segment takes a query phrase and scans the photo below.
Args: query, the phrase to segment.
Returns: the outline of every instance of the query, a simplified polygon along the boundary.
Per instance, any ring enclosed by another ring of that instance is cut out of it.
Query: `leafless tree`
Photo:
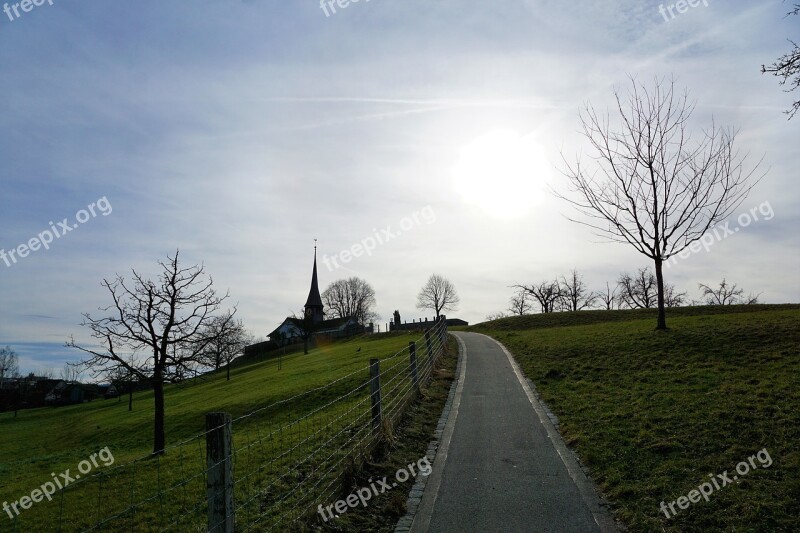
[[[513,315],[524,315],[529,313],[532,308],[530,297],[528,292],[520,288],[517,293],[512,296],[509,302],[508,311]]]
[[[122,394],[127,391],[128,397],[128,412],[132,411],[134,385],[136,379],[136,375],[125,367],[126,366],[119,365],[112,370],[107,376],[116,389],[118,396],[118,402],[121,402]],[[132,356],[129,359],[129,367],[135,365],[136,357]]]
[[[533,297],[540,305],[542,313],[547,313],[554,312],[556,306],[562,297],[562,291],[557,280],[551,281],[544,281],[537,284],[527,285],[516,285],[513,287],[523,290]]]
[[[622,273],[617,283],[619,291],[619,306],[633,308],[654,308],[657,302],[657,281],[650,268],[640,268],[634,276],[627,273]]]
[[[315,321],[312,313],[307,312],[303,309],[298,313],[292,313],[294,325],[297,329],[304,344],[304,355],[308,355],[309,351],[309,345],[311,340],[318,329],[318,323]]]
[[[485,320],[488,321],[492,321],[501,319],[506,318],[507,315],[503,312],[500,312],[496,313],[492,313],[486,316]]]
[[[618,304],[619,308],[650,308],[654,307],[657,301],[656,287],[657,283],[654,275],[645,268],[638,270],[637,275],[632,275],[628,273],[622,273],[617,281],[618,295]]]
[[[4,388],[6,379],[15,379],[19,377],[19,373],[18,356],[10,346],[0,348],[0,389]]]
[[[71,338],[66,345],[88,354],[82,365],[97,374],[104,374],[122,366],[140,379],[150,383],[154,392],[154,454],[163,454],[165,445],[164,382],[176,382],[197,371],[198,362],[213,338],[207,336],[208,327],[214,319],[214,314],[228,295],[220,297],[213,288],[213,280],[206,276],[203,266],[180,267],[179,252],[165,262],[158,261],[162,271],[156,281],[147,279],[133,270],[131,283],[119,275],[112,281],[104,280],[103,285],[110,293],[113,304],[100,310],[109,315],[96,319],[86,312],[83,325],[90,328],[92,337],[101,343],[101,347],[81,347]],[[128,359],[126,355],[139,352],[142,356],[136,359]]]
[[[76,365],[68,363],[65,363],[61,371],[60,375],[60,379],[68,383],[75,382],[79,380],[81,373],[81,369]]]
[[[444,311],[457,311],[460,300],[454,285],[449,280],[438,274],[432,274],[418,294],[417,309],[429,309],[435,312],[436,317],[440,316]]]
[[[760,293],[755,296],[751,294],[744,298],[744,289],[740,288],[735,284],[729,285],[724,277],[718,288],[713,288],[709,285],[699,284],[705,304],[710,305],[730,305],[745,304],[750,305],[758,303]]]
[[[637,269],[636,274],[622,273],[617,283],[618,293],[618,306],[632,308],[655,308],[658,302],[657,279],[649,267]],[[666,284],[664,288],[664,301],[666,307],[676,307],[685,303],[686,293],[677,291],[673,285]]]
[[[224,365],[226,366],[226,380],[230,380],[230,364],[237,357],[243,354],[246,346],[251,343],[251,338],[247,333],[242,322],[234,318],[230,312],[220,316],[214,317],[207,326],[200,337],[200,343],[209,338],[212,340],[206,346],[200,356],[202,364],[210,367],[217,371]]]
[[[617,299],[617,289],[616,284],[613,290],[608,282],[606,283],[607,291],[599,293],[599,298],[605,307],[606,310],[611,310],[614,308],[614,304]]]
[[[666,329],[663,262],[698,240],[713,226],[729,217],[741,203],[754,185],[751,181],[760,163],[750,170],[745,170],[747,155],[741,155],[734,147],[737,131],[719,127],[713,123],[694,141],[689,132],[689,120],[695,105],[689,102],[688,91],[676,95],[674,81],[655,80],[654,87],[648,89],[632,79],[627,98],[615,90],[616,110],[621,124],[612,126],[609,115],[599,115],[589,103],[580,116],[584,134],[596,154],[594,170],[588,171],[579,158],[574,165],[564,160],[574,199],[559,195],[573,205],[586,219],[574,221],[591,227],[596,233],[613,241],[627,243],[653,261],[657,280],[658,329]]]
[[[680,292],[672,285],[667,284],[665,287],[665,293],[664,297],[665,305],[668,308],[680,307],[686,303],[687,296],[687,292]]]
[[[598,295],[588,289],[577,269],[573,269],[568,277],[562,276],[560,285],[561,289],[561,297],[560,302],[564,309],[570,311],[577,311],[591,307],[593,303],[597,300]]]
[[[792,49],[769,66],[762,65],[762,73],[770,73],[781,79],[778,83],[782,86],[788,86],[785,92],[792,92],[800,87],[800,47],[795,41],[788,39],[789,43],[792,45]],[[800,98],[792,104],[790,109],[785,112],[789,115],[789,119],[793,118],[800,108]],[[800,4],[794,4],[793,9],[788,12],[786,17],[800,14]]]
[[[366,281],[357,277],[353,277],[346,279],[338,280],[330,284],[321,295],[326,308],[333,318],[344,318],[355,317],[360,325],[365,325],[378,319],[378,315],[373,311],[376,304],[375,292],[372,286]]]

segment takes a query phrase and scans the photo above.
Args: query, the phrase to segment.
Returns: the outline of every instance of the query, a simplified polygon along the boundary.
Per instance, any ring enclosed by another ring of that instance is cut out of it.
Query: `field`
[[[102,530],[125,528],[140,530],[202,530],[205,522],[205,413],[221,411],[231,413],[234,419],[253,413],[234,422],[237,517],[244,523],[257,522],[263,514],[264,499],[283,493],[295,484],[296,479],[265,480],[288,468],[300,480],[316,473],[321,487],[338,475],[308,461],[322,432],[334,432],[325,443],[336,448],[336,457],[325,456],[326,465],[343,466],[348,444],[357,432],[351,414],[368,402],[369,358],[382,358],[382,372],[387,372],[384,361],[419,338],[419,333],[361,337],[314,349],[309,355],[293,354],[278,360],[236,365],[228,382],[223,371],[186,385],[168,387],[166,394],[167,453],[160,459],[147,459],[152,449],[153,392],[135,393],[132,412],[127,412],[127,397],[62,408],[47,408],[0,414],[0,475],[4,480],[0,501],[16,502],[69,468],[74,478],[79,464],[106,446],[114,459],[113,467],[100,464],[87,477],[56,496],[22,511],[14,524],[5,513],[0,519],[0,531],[45,531],[61,523],[64,530],[94,526]],[[289,516],[306,513],[299,496],[282,502]],[[401,410],[386,390],[384,404],[386,411]],[[395,359],[399,372],[407,368],[408,353]],[[420,350],[420,372],[424,370],[425,358]],[[264,456],[278,459],[264,466]],[[264,408],[281,401],[277,408]]]
[[[632,531],[796,531],[800,520],[800,347],[800,305],[679,308],[668,310],[668,332],[655,331],[655,311],[588,311],[517,317],[485,323],[467,329],[493,336],[507,346],[560,421],[560,431],[579,456],[612,505],[615,516]],[[673,503],[711,479],[712,473],[721,485],[709,497],[667,516],[659,505]],[[765,449],[772,462],[755,460],[746,474],[733,479],[738,464]],[[726,473],[733,483],[725,486],[718,476]]]

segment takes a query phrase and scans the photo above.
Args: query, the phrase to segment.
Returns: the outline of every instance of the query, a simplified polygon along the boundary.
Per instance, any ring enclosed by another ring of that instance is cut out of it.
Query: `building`
[[[393,314],[393,320],[388,325],[388,331],[428,330],[436,326],[437,324],[435,317],[428,319],[428,317],[416,319],[412,319],[411,323],[401,321],[399,310],[395,310]],[[446,318],[445,321],[448,327],[459,326],[467,326],[470,324],[463,320],[455,318],[453,319]]]
[[[355,317],[338,318],[325,320],[324,315],[324,307],[319,289],[316,255],[317,247],[314,247],[314,258],[311,285],[305,306],[304,304],[304,318],[288,317],[274,330],[269,335],[269,342],[277,346],[282,346],[302,342],[306,339],[325,337],[330,338],[343,338],[366,332],[365,328],[359,324]]]

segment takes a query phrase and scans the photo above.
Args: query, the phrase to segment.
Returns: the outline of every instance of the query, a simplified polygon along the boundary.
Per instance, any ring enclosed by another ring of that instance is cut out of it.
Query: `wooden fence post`
[[[446,348],[447,338],[446,316],[441,314],[440,321],[441,321],[440,325],[441,349],[440,354],[444,354]]]
[[[380,359],[370,359],[370,378],[372,424],[373,430],[376,433],[380,431],[382,419],[381,399],[380,378]]]
[[[430,332],[431,330],[430,329],[425,331],[425,340],[428,358],[432,360],[433,358],[433,354],[431,336]]]
[[[234,489],[232,451],[232,422],[231,415],[227,413],[206,413],[207,467],[208,532],[221,533],[233,533],[235,526],[233,493]]]
[[[419,389],[419,382],[417,365],[416,348],[416,343],[413,341],[409,343],[410,361],[411,378],[414,389],[418,391]]]

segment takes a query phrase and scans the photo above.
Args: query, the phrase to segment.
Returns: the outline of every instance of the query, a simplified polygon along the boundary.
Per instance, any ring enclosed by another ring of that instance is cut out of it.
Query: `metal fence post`
[[[415,390],[419,391],[419,382],[417,365],[416,348],[416,342],[413,341],[409,343],[410,361],[410,367],[412,384]]]
[[[235,526],[233,493],[234,487],[232,453],[232,422],[231,415],[227,413],[206,413],[207,468],[208,532],[221,533],[233,533]]]
[[[372,414],[372,423],[373,431],[377,432],[380,430],[382,419],[381,397],[380,380],[380,359],[370,359],[370,382]]]

